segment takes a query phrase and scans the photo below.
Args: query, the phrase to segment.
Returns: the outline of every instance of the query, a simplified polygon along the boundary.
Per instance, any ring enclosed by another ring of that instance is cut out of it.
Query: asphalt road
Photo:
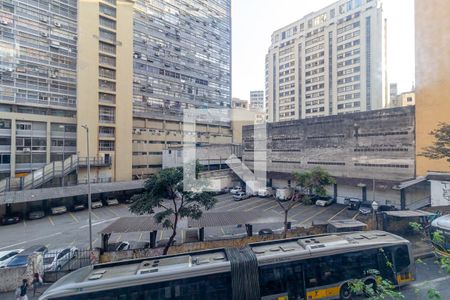
[[[40,244],[45,245],[51,250],[72,246],[82,249],[87,249],[89,245],[88,224],[88,210],[77,212],[71,212],[56,216],[47,216],[41,220],[25,221],[17,224],[5,226],[0,226],[0,251],[9,249],[24,248],[33,245]],[[234,201],[231,194],[217,196],[218,202],[212,211],[217,212],[240,211],[254,212],[260,215],[264,215],[265,224],[254,225],[253,231],[256,233],[263,228],[270,228],[274,230],[281,230],[283,217],[282,210],[273,198],[259,198],[255,197],[238,202]],[[324,222],[330,219],[343,219],[356,217],[356,212],[347,210],[345,206],[336,204],[328,207],[307,206],[297,203],[290,212],[289,217],[295,225],[308,225],[314,221]],[[118,206],[106,207],[92,210],[92,218],[93,240],[94,247],[100,247],[100,237],[97,233],[106,226],[119,217],[131,215],[126,204],[122,204]],[[245,227],[228,226],[230,227],[223,227],[207,228],[205,234],[207,239],[245,235]],[[109,242],[130,241],[149,241],[149,233],[129,233],[125,234],[113,234]],[[157,240],[166,239],[171,235],[168,230],[158,232]],[[177,240],[183,239],[185,231],[180,229]]]

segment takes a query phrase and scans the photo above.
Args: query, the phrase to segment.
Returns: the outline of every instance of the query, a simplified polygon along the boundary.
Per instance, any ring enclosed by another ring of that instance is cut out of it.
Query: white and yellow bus
[[[167,256],[124,261],[85,267],[65,276],[49,288],[40,299],[88,300],[134,300],[149,299],[153,300],[172,299],[232,300],[243,299],[251,300],[332,299],[351,299],[352,295],[348,284],[351,279],[362,279],[364,283],[376,285],[376,279],[372,270],[377,270],[381,276],[390,280],[396,285],[401,286],[415,280],[415,267],[409,241],[395,235],[380,231],[357,232],[330,234],[256,243],[242,249],[218,249]]]

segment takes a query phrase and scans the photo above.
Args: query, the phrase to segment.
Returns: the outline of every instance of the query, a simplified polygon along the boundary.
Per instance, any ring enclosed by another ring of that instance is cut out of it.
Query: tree
[[[208,210],[214,207],[217,201],[210,192],[198,192],[184,191],[183,168],[171,168],[162,170],[157,174],[151,176],[144,184],[144,193],[136,195],[132,197],[133,202],[130,207],[130,211],[135,214],[141,215],[146,214],[154,214],[154,219],[156,223],[161,224],[164,228],[171,229],[172,233],[164,249],[163,255],[166,255],[176,236],[178,223],[180,219],[188,217],[194,219],[199,219],[202,215],[203,209]],[[200,171],[198,163],[196,165],[196,174]]]
[[[297,184],[294,190],[294,192],[288,200],[287,202],[283,202],[277,198],[275,199],[283,211],[284,213],[284,223],[283,238],[286,238],[288,227],[288,216],[289,212],[294,206],[294,205],[300,201],[308,201],[311,194],[315,194],[321,196],[326,196],[326,191],[325,187],[335,183],[334,179],[327,171],[320,168],[315,168],[310,171],[300,172],[293,172],[293,178]]]
[[[433,145],[425,148],[423,152],[419,155],[426,157],[430,159],[446,159],[450,164],[450,124],[444,123],[439,123],[438,128],[430,133],[430,135],[434,136],[435,140]]]

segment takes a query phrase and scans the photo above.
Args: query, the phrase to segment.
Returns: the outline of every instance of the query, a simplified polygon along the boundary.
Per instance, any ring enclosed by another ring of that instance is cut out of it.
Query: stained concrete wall
[[[0,269],[0,293],[15,291],[15,289],[21,285],[23,279],[28,279],[29,283],[31,284],[33,278],[33,274],[36,273],[43,275],[44,268],[43,263],[43,257],[40,253],[29,257],[29,262],[27,267],[9,268],[4,268]]]
[[[334,177],[349,178],[362,178],[395,181],[407,180],[415,177],[415,107],[402,107],[375,111],[325,117],[267,124],[267,144],[268,172],[289,173],[319,167],[328,170]],[[251,168],[254,161],[254,152],[261,149],[254,149],[253,126],[245,126],[243,133],[243,157],[247,165]]]

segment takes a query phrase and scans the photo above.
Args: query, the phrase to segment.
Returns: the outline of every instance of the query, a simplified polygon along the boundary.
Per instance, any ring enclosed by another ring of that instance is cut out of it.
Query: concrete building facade
[[[386,106],[383,90],[384,76],[382,58],[383,31],[382,9],[378,1],[354,0],[341,0],[278,30],[272,34],[272,43],[266,56],[266,110],[269,122],[275,122],[380,109]]]
[[[0,2],[0,179],[24,176],[55,161],[65,160],[77,153],[79,157],[87,157],[87,135],[82,126],[89,128],[89,155],[103,162],[92,167],[91,180],[96,182],[123,181],[149,176],[162,168],[162,149],[173,144],[182,144],[181,123],[183,108],[231,108],[231,0],[160,1],[138,0],[73,0],[42,3],[18,0]],[[201,143],[232,143],[232,125],[200,124],[198,137]],[[87,172],[82,168],[77,171],[79,182],[86,182]]]
[[[264,91],[262,90],[258,91],[251,91],[250,94],[250,109],[259,111],[263,111],[264,109],[265,100],[264,95]]]
[[[330,190],[330,195],[336,194],[340,201],[348,197],[354,197],[367,200],[371,199],[367,193],[373,189],[373,182],[375,181],[376,198],[378,202],[401,206],[401,194],[398,187],[402,182],[415,179],[415,107],[400,108],[380,110],[302,120],[287,121],[267,124],[267,160],[269,185],[276,187],[295,186],[291,175],[295,171],[309,170],[316,167],[320,167],[330,172],[337,180],[337,185],[334,191]],[[247,166],[252,169],[254,161],[254,153],[259,150],[253,148],[253,127],[245,127],[243,133],[243,159]],[[408,201],[413,202],[427,197],[425,190],[410,193]]]

